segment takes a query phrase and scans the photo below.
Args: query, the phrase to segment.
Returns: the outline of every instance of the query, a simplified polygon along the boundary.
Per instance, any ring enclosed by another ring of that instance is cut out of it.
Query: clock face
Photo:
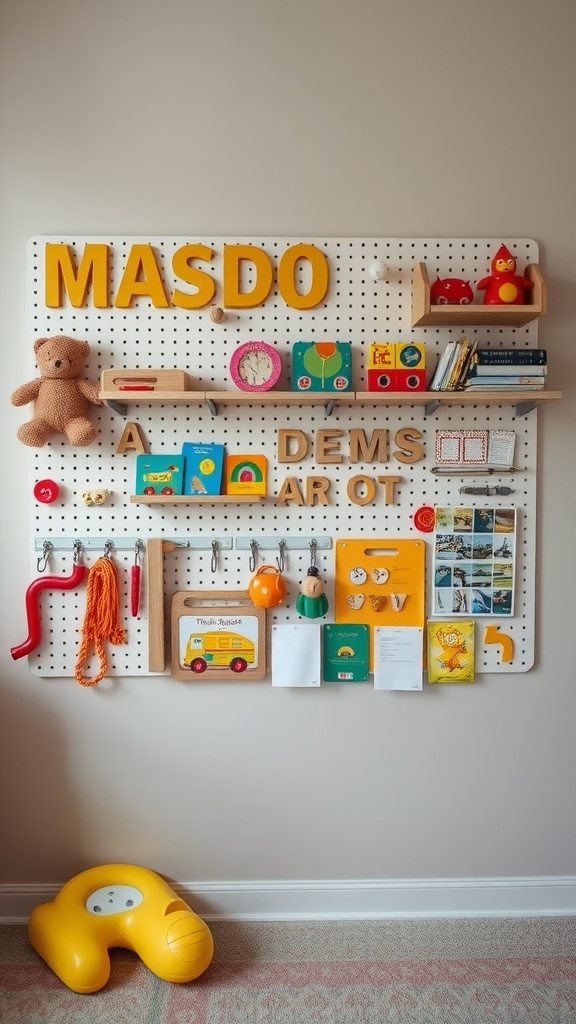
[[[232,378],[237,387],[245,391],[266,391],[273,387],[280,375],[281,369],[281,361],[278,352],[271,346],[259,341],[254,341],[243,344],[233,353],[230,364]]]

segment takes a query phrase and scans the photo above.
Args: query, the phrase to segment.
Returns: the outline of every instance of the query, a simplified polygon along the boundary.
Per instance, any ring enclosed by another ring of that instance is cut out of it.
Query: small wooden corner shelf
[[[545,314],[547,301],[546,286],[537,264],[527,264],[524,275],[532,282],[532,303],[528,305],[484,305],[476,302],[463,305],[432,305],[430,299],[430,284],[426,264],[422,262],[415,266],[412,277],[412,326],[481,326],[500,325],[512,327],[522,327]]]

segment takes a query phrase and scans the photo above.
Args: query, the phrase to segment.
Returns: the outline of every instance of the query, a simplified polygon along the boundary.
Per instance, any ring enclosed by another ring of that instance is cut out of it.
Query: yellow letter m
[[[64,292],[68,295],[70,303],[73,307],[82,307],[85,303],[89,287],[92,285],[93,304],[96,308],[107,308],[109,304],[109,261],[108,246],[103,243],[86,243],[79,267],[75,265],[74,256],[69,246],[62,243],[47,243],[45,254],[46,273],[45,282],[45,300],[48,307],[58,308],[64,306]]]

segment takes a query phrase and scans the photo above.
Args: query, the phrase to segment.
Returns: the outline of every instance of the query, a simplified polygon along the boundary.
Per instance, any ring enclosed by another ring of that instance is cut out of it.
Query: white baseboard
[[[576,877],[540,877],[461,879],[305,881],[247,882],[203,882],[171,884],[205,920],[242,920],[265,921],[306,920],[391,920],[436,918],[576,916]],[[0,924],[24,923],[35,905],[52,900],[60,889],[60,885],[14,884],[0,886]]]

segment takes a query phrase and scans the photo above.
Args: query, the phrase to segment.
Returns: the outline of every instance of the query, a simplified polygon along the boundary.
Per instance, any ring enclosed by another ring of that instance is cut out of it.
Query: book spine
[[[441,390],[444,379],[452,358],[456,343],[453,340],[449,342],[441,355],[429,386],[429,390]]]
[[[472,357],[475,351],[476,346],[476,342],[471,342],[469,338],[463,337],[458,344],[459,349],[452,369],[445,385],[445,390],[453,391],[460,388],[467,378]]]
[[[525,364],[487,364],[473,363],[470,370],[470,376],[476,376],[480,375],[485,376],[545,376],[547,373],[547,365]]]
[[[536,365],[540,366],[547,364],[547,354],[546,350],[540,349],[477,349],[475,356],[477,362],[482,365]]]
[[[545,384],[546,374],[481,374],[471,375],[468,380],[476,384],[509,384],[513,381],[524,384]]]
[[[465,387],[466,391],[473,392],[496,393],[500,391],[515,391],[519,392],[524,391],[539,390],[544,390],[544,383],[534,383],[532,378],[529,384],[528,381],[521,383],[516,382],[508,383],[489,384],[483,383],[479,384],[469,381]]]

